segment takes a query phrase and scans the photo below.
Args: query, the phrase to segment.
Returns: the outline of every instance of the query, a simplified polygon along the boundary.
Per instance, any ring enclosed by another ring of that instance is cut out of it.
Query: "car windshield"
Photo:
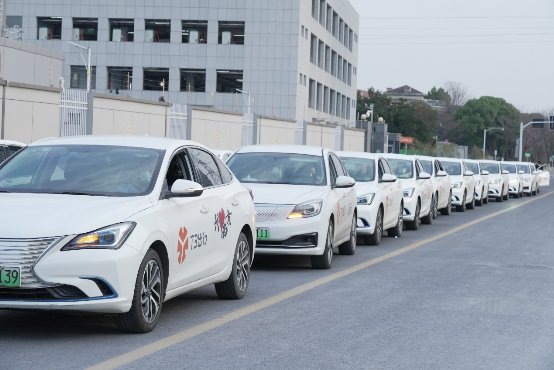
[[[348,175],[355,179],[356,182],[367,182],[374,181],[375,177],[375,159],[359,158],[345,157],[341,157],[341,160],[345,167],[348,173]]]
[[[487,171],[491,174],[500,174],[499,165],[495,163],[481,163],[481,166],[482,170],[486,170]]]
[[[235,153],[229,160],[227,164],[240,182],[249,183],[283,184],[298,185],[311,185],[322,186],[327,184],[324,161],[322,156],[291,153],[259,152],[255,153]]]
[[[466,166],[468,170],[473,172],[474,174],[478,174],[480,173],[479,169],[479,165],[476,163],[470,162],[466,162]]]
[[[164,150],[117,146],[89,145],[43,145],[27,147],[17,154],[0,168],[0,192],[74,194],[108,196],[133,196],[144,195],[152,191],[157,178],[164,154]]]
[[[524,165],[516,164],[518,172],[521,171],[522,171],[526,174],[530,174],[531,173],[530,169],[528,165]]]
[[[457,162],[441,161],[443,162],[441,162],[445,171],[446,172],[450,175],[458,176],[461,175],[461,163]]]
[[[507,171],[511,174],[516,174],[517,172],[516,167],[517,166],[513,164],[509,164],[503,163],[502,166],[502,170],[506,170]]]
[[[428,160],[420,160],[421,163],[424,169],[424,171],[432,175],[433,173],[433,165],[432,161]]]
[[[399,159],[392,159],[391,157],[388,161],[392,171],[398,178],[403,179],[408,179],[414,177],[413,163],[411,160]]]

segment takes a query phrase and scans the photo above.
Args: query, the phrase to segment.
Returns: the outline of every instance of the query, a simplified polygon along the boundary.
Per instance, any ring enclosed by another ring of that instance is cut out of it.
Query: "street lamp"
[[[241,90],[241,89],[236,88],[235,90],[240,93],[243,94],[247,94],[248,98],[248,112],[246,113],[250,114],[250,93],[246,91]]]
[[[520,162],[522,161],[522,157],[523,137],[523,130],[532,124],[550,124],[550,122],[548,121],[532,121],[525,124],[522,121],[520,124],[520,129],[518,155],[518,161]]]
[[[91,49],[90,47],[86,47],[70,41],[68,41],[68,43],[83,50],[87,50],[88,62],[86,61],[81,53],[80,54],[81,57],[85,66],[87,74],[87,94],[90,90],[91,84]]]
[[[482,147],[483,155],[483,159],[485,159],[486,155],[486,135],[487,131],[498,130],[504,131],[504,128],[502,127],[492,127],[484,130],[483,139],[483,149]]]

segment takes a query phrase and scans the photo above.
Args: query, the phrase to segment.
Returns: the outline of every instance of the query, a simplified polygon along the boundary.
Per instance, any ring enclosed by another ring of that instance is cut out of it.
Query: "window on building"
[[[309,33],[307,26],[305,29],[305,38],[307,41]]]
[[[52,39],[57,40],[61,40],[62,26],[62,17],[37,17],[37,39],[42,40],[50,40]]]
[[[317,92],[316,109],[320,111],[322,111],[323,107],[323,87],[321,83],[317,83]]]
[[[331,33],[332,32],[333,16],[333,11],[331,6],[327,5],[326,18],[326,27],[327,31]]]
[[[134,42],[134,19],[124,19],[120,18],[118,19],[109,19],[110,29],[110,41],[117,42]]]
[[[326,25],[326,7],[325,0],[320,0],[319,3],[319,22],[324,28]]]
[[[316,105],[316,84],[314,80],[310,79],[309,80],[309,95],[308,104],[309,108],[315,109]]]
[[[342,80],[343,62],[343,60],[341,56],[338,56],[337,74],[336,77],[340,80]]]
[[[169,68],[143,68],[143,90],[152,91],[167,91],[169,87]]]
[[[85,89],[87,88],[87,72],[85,66],[75,65],[70,66],[70,88]],[[90,88],[95,90],[96,86],[96,67],[92,65],[91,72],[91,83]]]
[[[338,33],[339,19],[338,15],[334,10],[333,13],[333,30],[332,34],[337,38],[338,38]]]
[[[352,29],[349,29],[349,44],[348,46],[350,51],[352,51],[353,37],[353,33]]]
[[[323,103],[323,112],[328,113],[329,113],[329,89],[326,85],[324,88]]]
[[[302,39],[304,36],[305,29],[303,25],[301,27],[301,33]]]
[[[302,85],[302,79],[303,81],[302,74],[303,73],[300,73],[299,76],[299,84]]]
[[[317,48],[318,42],[317,37],[313,34],[311,34],[310,53],[310,62],[314,64],[318,63],[317,62]]]
[[[341,17],[339,20],[339,34],[338,38],[341,43],[343,43],[344,39],[344,23]]]
[[[329,114],[333,114],[334,116],[336,109],[336,94],[335,90],[331,89],[330,92],[329,110]]]
[[[329,46],[326,46],[325,49],[325,71],[330,72],[331,62],[331,50]]]
[[[343,60],[343,64],[342,79],[343,82],[347,83],[348,71],[348,64],[346,60]]]
[[[203,44],[207,43],[208,25],[208,21],[196,20],[182,20],[182,43],[197,44]]]
[[[347,82],[350,87],[352,83],[352,66],[349,62],[348,64],[348,77]]]
[[[343,95],[342,98],[342,106],[341,117],[343,118],[347,118],[346,115],[347,107],[347,103],[346,96]]]
[[[108,79],[107,88],[113,92],[117,92],[120,90],[132,90],[132,81],[133,71],[132,67],[113,67],[107,66]]]
[[[307,80],[306,75],[303,75],[303,86],[306,86]]]
[[[21,28],[23,23],[23,21],[22,23],[23,17],[21,16],[13,16],[8,15],[7,17],[6,15],[6,27],[10,28],[17,27]]]
[[[337,92],[336,107],[336,109],[334,113],[336,116],[340,117],[341,113],[341,112],[342,94],[341,94]]]
[[[350,119],[351,111],[351,99],[349,98],[347,98],[346,109],[346,117],[344,117],[348,120]]]
[[[170,43],[171,25],[171,21],[164,19],[145,19],[145,42],[164,43]]]
[[[237,89],[242,90],[243,84],[243,71],[239,70],[217,70],[217,82],[216,91],[224,93],[236,93]]]
[[[323,69],[325,64],[325,45],[323,41],[319,41],[318,52],[318,66]]]
[[[180,72],[180,91],[195,92],[205,92],[206,78],[206,69],[181,69]]]
[[[76,40],[97,41],[98,29],[98,18],[73,18],[72,40]]]
[[[331,74],[336,77],[337,76],[337,72],[338,54],[334,51],[332,51],[331,64]]]
[[[318,13],[319,15],[318,8],[319,0],[312,0],[312,17],[317,20],[318,18]]]
[[[347,24],[345,22],[344,29],[344,44],[348,49],[349,40],[348,42],[349,32],[349,28]]]
[[[243,45],[245,38],[245,22],[239,22],[219,21],[218,42],[220,44],[236,44]]]

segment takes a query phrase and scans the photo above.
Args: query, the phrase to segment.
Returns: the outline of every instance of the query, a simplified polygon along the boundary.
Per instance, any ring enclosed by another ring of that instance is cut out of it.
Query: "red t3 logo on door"
[[[177,248],[178,254],[178,263],[181,264],[183,263],[186,257],[186,251],[188,250],[189,242],[189,238],[187,229],[185,227],[181,227],[179,231],[179,239]]]

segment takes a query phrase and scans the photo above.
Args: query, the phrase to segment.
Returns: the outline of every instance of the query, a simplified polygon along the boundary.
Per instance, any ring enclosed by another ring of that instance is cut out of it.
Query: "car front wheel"
[[[332,263],[333,255],[333,249],[334,229],[333,224],[330,220],[329,224],[328,229],[325,246],[324,250],[322,255],[316,256],[311,256],[311,264],[313,268],[322,269],[330,269]]]
[[[357,239],[357,217],[355,213],[354,213],[352,222],[349,236],[349,240],[345,242],[339,246],[339,253],[343,255],[353,255],[355,254]]]
[[[402,233],[403,227],[403,205],[401,202],[396,226],[387,230],[388,234],[388,236],[395,237],[400,237]]]
[[[245,296],[248,287],[251,263],[250,248],[248,240],[244,233],[241,232],[238,239],[233,260],[233,267],[230,275],[228,279],[215,285],[216,292],[219,297],[223,299],[239,299]]]
[[[129,312],[116,316],[116,324],[118,328],[125,331],[137,333],[143,333],[150,332],[156,325],[159,319],[163,303],[164,295],[163,267],[159,255],[151,248],[146,254],[139,268],[135,284],[134,295],[131,308]]]
[[[381,240],[383,228],[383,213],[381,208],[379,208],[376,218],[374,233],[373,234],[366,237],[366,243],[372,245],[379,245]]]

